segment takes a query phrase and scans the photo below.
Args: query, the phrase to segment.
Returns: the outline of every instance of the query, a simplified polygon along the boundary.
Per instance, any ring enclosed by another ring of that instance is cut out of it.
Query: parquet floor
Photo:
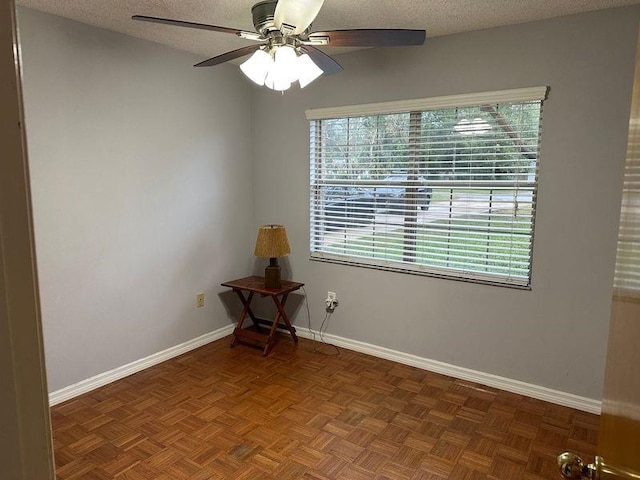
[[[52,420],[57,473],[59,479],[168,479],[363,480],[489,479],[512,480],[558,479],[554,458],[561,451],[568,448],[589,457],[595,453],[598,420],[597,416],[341,349],[341,355],[329,356],[335,351],[324,345],[317,354],[311,341],[302,339],[296,348],[289,338],[283,338],[265,360],[257,350],[242,345],[230,350],[228,337],[52,408]]]

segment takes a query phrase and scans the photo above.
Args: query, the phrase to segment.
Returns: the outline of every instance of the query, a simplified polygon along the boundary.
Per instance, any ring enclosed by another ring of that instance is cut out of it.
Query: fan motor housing
[[[256,3],[252,8],[253,23],[256,31],[265,36],[271,31],[278,30],[274,25],[274,15],[277,3],[277,0],[269,0]]]

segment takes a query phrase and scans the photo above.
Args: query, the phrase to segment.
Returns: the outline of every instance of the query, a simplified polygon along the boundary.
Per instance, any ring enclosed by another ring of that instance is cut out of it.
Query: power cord
[[[326,309],[325,316],[321,324],[319,331],[320,342],[317,341],[316,336],[311,327],[311,318],[308,297],[305,287],[303,285],[302,289],[304,293],[306,310],[307,312],[308,330],[312,337],[313,347],[314,345],[313,351],[316,353],[320,353],[325,355],[336,356],[341,354],[340,349],[336,345],[326,342],[323,337],[322,332],[325,325],[330,318],[335,308],[335,306]],[[332,354],[321,351],[317,344],[327,345],[334,348],[336,352]]]
[[[309,332],[312,336],[312,340],[315,345],[316,339],[315,334],[311,328],[310,311],[307,293],[305,288],[306,287],[302,286],[302,289],[304,293],[305,304],[306,308],[308,324],[308,330]]]

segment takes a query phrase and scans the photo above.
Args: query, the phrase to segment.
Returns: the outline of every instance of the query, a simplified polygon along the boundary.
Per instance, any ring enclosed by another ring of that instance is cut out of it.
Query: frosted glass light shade
[[[276,71],[279,78],[287,78],[290,84],[298,79],[298,58],[295,49],[288,45],[282,45],[276,51],[274,57]]]
[[[291,86],[291,82],[285,74],[273,67],[268,73],[265,79],[264,85],[273,90],[282,91],[289,89]]]
[[[239,66],[242,72],[255,83],[260,86],[265,86],[273,90],[282,91],[289,89],[292,83],[299,81],[301,89],[323,74],[323,71],[316,65],[307,53],[298,56],[296,49],[289,45],[281,45],[273,48],[270,53],[262,49],[258,50],[246,61]]]
[[[304,53],[297,60],[297,66],[299,84],[302,89],[324,73],[313,61],[308,54]]]
[[[299,34],[303,33],[316,17],[325,0],[279,0],[274,13],[274,23],[277,28],[282,30],[283,23],[293,28],[288,34]]]
[[[270,54],[262,50],[257,50],[249,59],[240,65],[240,68],[247,77],[257,84],[261,86],[265,84],[265,80],[274,63],[274,61]]]
[[[291,85],[291,83],[297,80],[297,55],[294,49],[288,45],[278,46],[274,54],[274,61],[269,70],[265,79],[265,85],[269,88],[279,91],[287,90]]]

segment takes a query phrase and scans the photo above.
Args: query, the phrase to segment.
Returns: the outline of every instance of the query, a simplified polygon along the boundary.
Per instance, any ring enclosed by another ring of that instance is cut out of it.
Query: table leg
[[[295,332],[296,332],[295,328],[292,326],[284,309],[285,304],[289,294],[284,294],[280,303],[277,298],[278,297],[274,297],[274,302],[279,312],[281,317],[285,324],[285,328],[289,331],[295,343],[298,343],[298,339]]]
[[[245,298],[241,290],[235,290],[235,291],[240,299],[241,303],[247,308],[246,314],[248,314],[254,325],[256,329],[256,331],[261,332],[261,328],[257,318],[253,312],[250,306],[252,297],[253,299],[254,292],[250,292],[250,295],[248,299]],[[239,326],[242,328],[242,325]]]
[[[266,345],[263,352],[263,356],[267,356],[269,352],[275,343],[275,334],[281,319],[284,323],[283,327],[289,331],[295,343],[298,343],[298,339],[295,333],[295,330],[292,326],[288,318],[284,309],[288,296],[288,294],[284,294],[281,302],[276,295],[272,295],[272,298],[277,308],[276,314],[268,336]]]
[[[240,316],[238,323],[234,332],[234,337],[231,344],[231,347],[234,347],[237,343],[238,336],[236,332],[242,329],[242,326],[247,315],[250,310],[250,304],[254,296],[254,292],[250,292],[247,299],[245,299],[243,294],[238,290],[236,290],[243,304],[243,309]],[[253,316],[252,312],[251,314],[252,318]]]

